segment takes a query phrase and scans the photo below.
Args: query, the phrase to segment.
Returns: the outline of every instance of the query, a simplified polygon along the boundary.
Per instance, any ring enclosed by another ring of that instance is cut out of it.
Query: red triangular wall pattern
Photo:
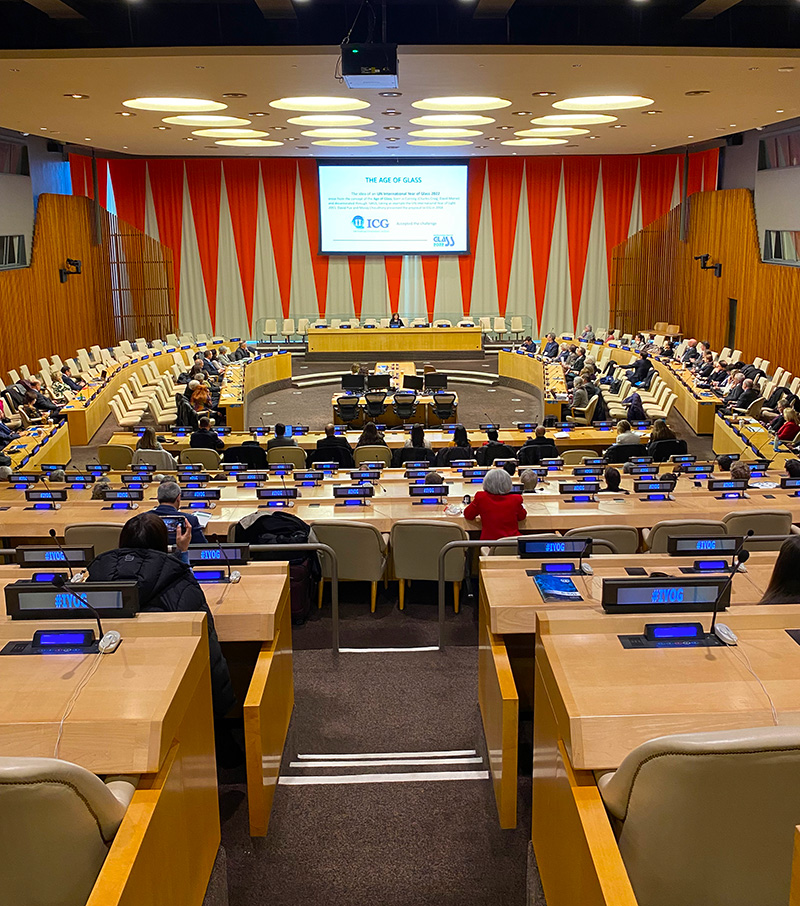
[[[541,332],[541,326],[555,217],[562,167],[562,158],[532,157],[525,161],[525,170],[533,279],[536,313],[536,333]]]
[[[248,325],[252,329],[254,300],[255,268],[258,207],[259,164],[257,160],[233,159],[222,162],[233,234]]]
[[[215,330],[216,320],[217,285],[219,255],[219,235],[221,194],[221,161],[215,160],[196,159],[186,161],[186,174],[192,214],[198,246],[201,267],[212,329]]]
[[[524,167],[524,158],[490,158],[487,165],[489,184],[493,242],[499,314],[505,316],[508,298],[510,275],[512,266],[520,198],[520,192]]]

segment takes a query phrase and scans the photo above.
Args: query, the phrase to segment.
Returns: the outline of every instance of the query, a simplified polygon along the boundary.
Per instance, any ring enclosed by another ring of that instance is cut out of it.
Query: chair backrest
[[[420,520],[400,520],[393,523],[390,542],[395,575],[402,579],[438,580],[439,557],[442,547],[449,542],[467,540],[467,535],[463,528],[455,523]],[[465,550],[449,551],[445,559],[445,581],[461,582],[464,572]]]
[[[219,469],[221,459],[220,455],[216,450],[201,448],[195,449],[186,449],[181,452],[180,459],[181,463],[188,464],[201,464],[204,469],[209,469],[214,470]]]
[[[666,553],[668,548],[668,537],[674,536],[697,535],[711,537],[717,537],[728,533],[726,524],[720,521],[700,519],[696,520],[665,520],[654,524],[647,540],[647,547],[653,553]]]
[[[728,534],[736,536],[740,535],[744,536],[751,528],[755,535],[788,535],[791,530],[793,514],[788,510],[753,509],[726,514],[723,518],[723,522],[726,526]]]
[[[385,402],[387,394],[385,391],[367,391],[364,395],[365,405],[368,415],[374,418],[380,417],[387,408]]]
[[[680,325],[674,324],[668,324],[666,329],[666,333],[670,335],[675,335],[680,333]]]
[[[303,449],[295,446],[277,446],[267,452],[268,463],[291,463],[295,469],[305,469],[306,461],[306,455]]]
[[[277,319],[266,319],[263,334],[272,336],[277,333]]]
[[[223,462],[241,463],[246,465],[250,469],[266,469],[268,465],[268,460],[266,451],[261,447],[254,444],[243,445],[225,448],[223,456]]]
[[[599,786],[606,807],[615,820],[619,848],[638,903],[642,906],[673,906],[692,903],[713,906],[784,906],[789,902],[794,827],[800,822],[800,727],[777,726],[669,736],[652,739],[633,750],[615,772],[600,777]]]
[[[334,329],[338,329],[342,323],[341,319],[337,318],[333,318],[331,321],[331,328]]]
[[[116,444],[107,444],[98,446],[97,459],[102,464],[108,464],[113,471],[123,471],[129,467],[132,460],[133,452],[131,448],[127,446]]]
[[[531,444],[520,448],[517,454],[517,458],[520,465],[535,465],[540,463],[542,459],[553,459],[558,458],[560,454],[555,444],[547,445]]]
[[[171,471],[175,470],[176,466],[174,457],[167,450],[155,450],[141,449],[133,452],[132,465],[146,464],[155,465],[157,472]]]
[[[312,467],[314,463],[321,462],[337,462],[341,468],[352,468],[354,464],[353,454],[350,450],[343,446],[330,446],[330,447],[314,449],[309,452],[306,458],[308,466]]]
[[[3,901],[10,904],[36,904],[40,906],[83,906],[88,901],[109,849],[122,821],[135,788],[129,783],[115,783],[119,796],[98,777],[78,765],[56,759],[3,757],[0,761],[0,812],[3,824],[3,845],[0,849],[0,875],[3,879]]]
[[[491,330],[491,317],[480,317],[479,321],[482,332],[487,332]]]
[[[744,411],[743,416],[745,417],[758,418],[764,405],[765,401],[763,397],[757,397]]]
[[[109,550],[116,550],[119,546],[120,533],[123,528],[123,524],[97,523],[79,523],[65,526],[64,533],[64,540],[66,545],[86,546],[90,544],[93,548],[95,557]]]
[[[285,336],[292,336],[295,332],[295,323],[294,319],[283,319],[282,332]]]
[[[566,532],[564,537],[576,536],[611,542],[618,554],[632,554],[637,552],[639,548],[639,532],[635,527],[626,525],[592,525],[584,527],[571,529]]]
[[[439,419],[444,420],[451,418],[455,410],[456,398],[456,394],[449,392],[434,392],[433,399],[434,412]]]
[[[565,450],[561,455],[563,459],[564,465],[580,465],[582,462],[584,457],[594,457],[597,455],[595,451],[591,450],[572,449],[570,450]]]
[[[668,327],[668,322],[656,322],[654,326],[654,332],[657,334],[662,334],[666,332]]]
[[[411,418],[414,414],[417,408],[416,403],[417,396],[416,391],[410,390],[404,390],[395,392],[393,403],[393,409],[399,418],[404,419]]]
[[[388,468],[391,464],[391,452],[388,447],[381,445],[367,445],[356,448],[353,452],[355,466],[358,467],[364,462],[376,461],[383,461]]]
[[[506,323],[504,317],[495,317],[494,320],[493,327],[494,331],[499,332],[506,332]]]
[[[734,349],[731,355],[730,362],[735,363],[740,361],[742,356],[742,350]]]
[[[342,422],[349,423],[358,419],[361,414],[361,409],[359,401],[360,397],[342,397],[337,399],[335,406],[336,414]]]
[[[334,549],[338,560],[338,575],[340,579],[376,581],[383,575],[386,557],[386,546],[382,536],[378,529],[367,523],[337,519],[317,521],[313,522],[313,531],[319,542],[326,544]],[[320,555],[320,561],[324,577],[330,577],[330,564],[327,557]]]
[[[515,333],[522,333],[523,329],[523,321],[521,316],[513,316],[511,319],[511,331]]]
[[[650,443],[647,448],[648,454],[653,456],[654,462],[664,462],[668,460],[670,456],[677,455],[686,454],[687,450],[687,445],[685,440],[679,439],[670,439],[666,440],[656,441]]]

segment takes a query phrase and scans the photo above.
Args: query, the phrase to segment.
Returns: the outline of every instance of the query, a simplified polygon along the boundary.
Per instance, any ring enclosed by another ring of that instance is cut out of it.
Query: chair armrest
[[[105,782],[106,786],[113,794],[118,801],[127,809],[136,791],[139,781],[139,775],[115,775],[106,777]]]

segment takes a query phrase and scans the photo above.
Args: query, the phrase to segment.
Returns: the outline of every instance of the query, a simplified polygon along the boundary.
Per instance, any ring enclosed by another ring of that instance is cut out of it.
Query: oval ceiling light
[[[306,97],[287,97],[268,102],[269,106],[278,109],[302,112],[311,112],[324,111],[339,112],[365,109],[370,106],[368,102],[354,98],[319,96],[310,96]]]
[[[574,136],[588,134],[590,130],[581,128],[552,126],[550,127],[540,127],[526,130],[516,131],[514,135],[520,137],[532,138],[539,137],[561,137]]]
[[[188,114],[163,118],[161,122],[170,124],[194,127],[224,127],[247,126],[251,124],[251,120],[233,116],[215,115],[202,115]]]
[[[596,114],[556,114],[543,116],[532,119],[531,123],[535,125],[548,126],[575,126],[592,125],[615,122],[618,118],[612,115]]]
[[[326,138],[333,139],[338,138],[342,139],[367,138],[376,135],[376,132],[369,130],[350,128],[320,128],[301,132],[303,136],[318,138]]]
[[[413,108],[434,111],[455,111],[472,112],[505,108],[511,105],[511,100],[495,97],[467,96],[451,96],[443,97],[426,98],[412,103]]]
[[[357,147],[378,145],[377,141],[361,139],[325,139],[312,142],[313,145],[319,146],[342,147]]]
[[[653,99],[640,96],[626,96],[591,96],[570,98],[552,103],[554,108],[563,110],[582,111],[624,110],[649,106],[655,103]]]
[[[487,125],[495,122],[494,118],[473,114],[439,114],[435,115],[428,115],[412,118],[410,124],[426,127],[469,127]]]
[[[262,147],[260,148],[282,146],[283,142],[271,140],[267,140],[251,138],[243,139],[225,139],[214,142],[216,145],[236,147]]]
[[[453,139],[475,137],[483,134],[482,131],[462,128],[435,128],[433,129],[422,129],[409,132],[409,135],[414,137],[436,139]]]
[[[549,146],[567,144],[568,139],[541,137],[539,138],[521,138],[502,141],[501,145],[520,146],[532,147],[535,146]]]
[[[356,115],[330,114],[316,114],[289,118],[288,121],[291,124],[309,127],[357,127],[369,125],[373,123],[372,119]]]
[[[262,138],[270,134],[266,131],[240,128],[223,128],[219,129],[207,129],[192,131],[193,135],[212,138],[249,139]]]
[[[416,139],[408,142],[408,145],[428,147],[447,147],[468,146],[474,143],[468,140],[450,139]]]
[[[171,113],[201,113],[212,112],[227,109],[227,105],[223,103],[205,99],[191,98],[156,97],[142,97],[122,101],[123,106],[140,110]]]

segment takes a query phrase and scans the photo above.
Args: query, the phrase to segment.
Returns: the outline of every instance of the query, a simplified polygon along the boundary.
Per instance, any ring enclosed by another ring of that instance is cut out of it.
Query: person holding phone
[[[185,520],[191,528],[191,544],[206,544],[207,540],[196,516],[192,514],[184,514],[180,513],[181,497],[181,488],[173,479],[169,478],[159,485],[157,492],[158,506],[151,512],[160,517],[174,520],[178,518]]]

